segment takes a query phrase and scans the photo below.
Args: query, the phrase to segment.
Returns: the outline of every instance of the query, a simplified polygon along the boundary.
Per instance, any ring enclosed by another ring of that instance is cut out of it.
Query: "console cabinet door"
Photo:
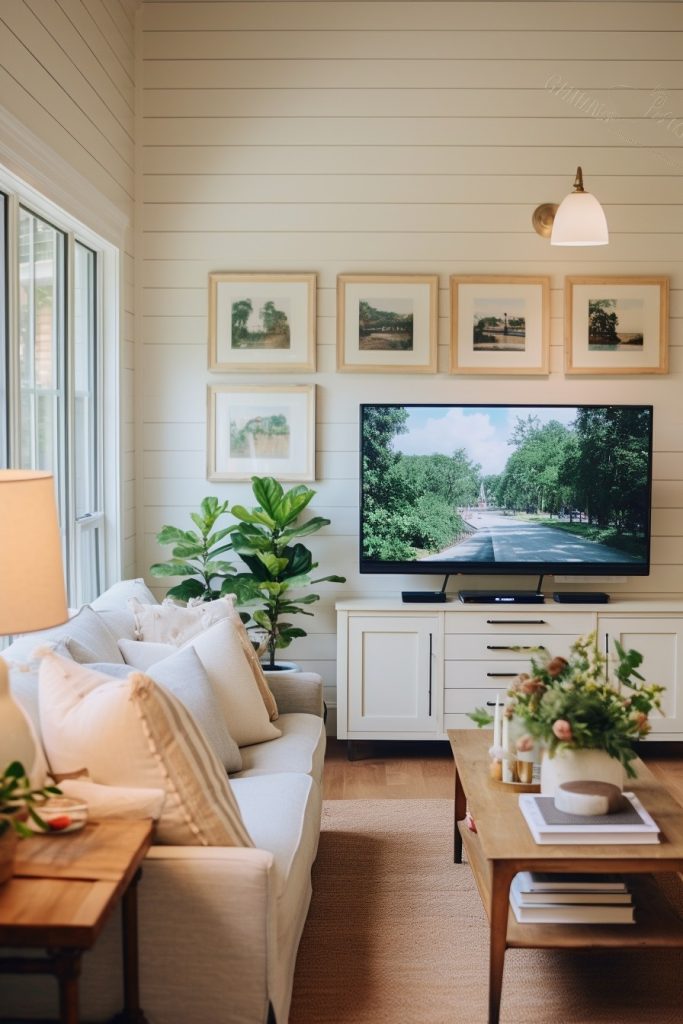
[[[598,616],[599,635],[609,651],[613,652],[615,639],[626,649],[635,649],[643,655],[643,664],[638,670],[647,682],[665,685],[666,691],[662,697],[663,716],[656,712],[650,715],[652,739],[675,738],[675,734],[683,735],[683,619],[674,616],[666,617],[613,616],[607,614]]]
[[[413,736],[418,733],[428,737],[436,733],[442,693],[441,652],[441,618],[434,616],[350,616],[348,635],[348,733],[372,734],[376,739],[385,734]]]

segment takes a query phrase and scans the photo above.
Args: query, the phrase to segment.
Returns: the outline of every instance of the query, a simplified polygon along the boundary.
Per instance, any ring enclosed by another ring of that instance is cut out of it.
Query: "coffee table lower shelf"
[[[683,947],[683,922],[666,898],[652,874],[628,874],[628,885],[633,895],[636,923],[631,925],[567,924],[522,924],[517,921],[512,910],[509,910],[506,939],[506,948],[586,949],[641,948],[645,947],[676,948]],[[477,835],[469,830],[462,821],[457,824],[467,856],[485,910],[490,920],[491,892],[490,865],[483,855]]]

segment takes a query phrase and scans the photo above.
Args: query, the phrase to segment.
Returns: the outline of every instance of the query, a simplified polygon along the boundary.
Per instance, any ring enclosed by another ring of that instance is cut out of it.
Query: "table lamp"
[[[22,470],[0,470],[0,636],[46,629],[66,621],[68,614],[53,475],[46,472]],[[12,761],[20,761],[29,773],[35,757],[35,742],[29,722],[10,694],[8,666],[0,651],[0,772]]]

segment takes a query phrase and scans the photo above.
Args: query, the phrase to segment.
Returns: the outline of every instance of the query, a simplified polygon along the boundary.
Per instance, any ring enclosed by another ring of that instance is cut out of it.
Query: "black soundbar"
[[[461,590],[458,595],[461,602],[468,603],[505,604],[521,603],[526,604],[543,604],[545,599],[543,594],[535,591],[497,591],[475,590]]]
[[[609,603],[610,598],[608,593],[603,592],[553,592],[553,599],[556,603],[583,604],[604,604]]]

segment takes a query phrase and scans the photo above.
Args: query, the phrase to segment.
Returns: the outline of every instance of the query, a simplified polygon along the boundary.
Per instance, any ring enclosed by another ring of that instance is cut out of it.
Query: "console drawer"
[[[589,633],[597,627],[597,615],[592,613],[563,613],[556,610],[546,611],[543,606],[530,606],[524,611],[513,611],[506,609],[492,608],[490,612],[466,612],[445,614],[445,633],[450,634],[504,634],[517,633],[540,636],[544,634],[571,634],[576,637]]]
[[[496,661],[470,660],[446,661],[444,683],[447,692],[451,689],[472,688],[484,688],[502,692],[507,691],[520,671],[526,671],[525,663],[509,659]]]
[[[534,654],[534,648],[541,646],[554,655],[568,657],[571,646],[575,638],[573,634],[544,634],[540,637],[536,634],[526,633],[500,634],[496,632],[483,634],[448,634],[445,639],[445,659],[450,660],[475,660],[496,661],[502,659],[528,661]],[[525,649],[516,651],[511,649],[516,646]]]

